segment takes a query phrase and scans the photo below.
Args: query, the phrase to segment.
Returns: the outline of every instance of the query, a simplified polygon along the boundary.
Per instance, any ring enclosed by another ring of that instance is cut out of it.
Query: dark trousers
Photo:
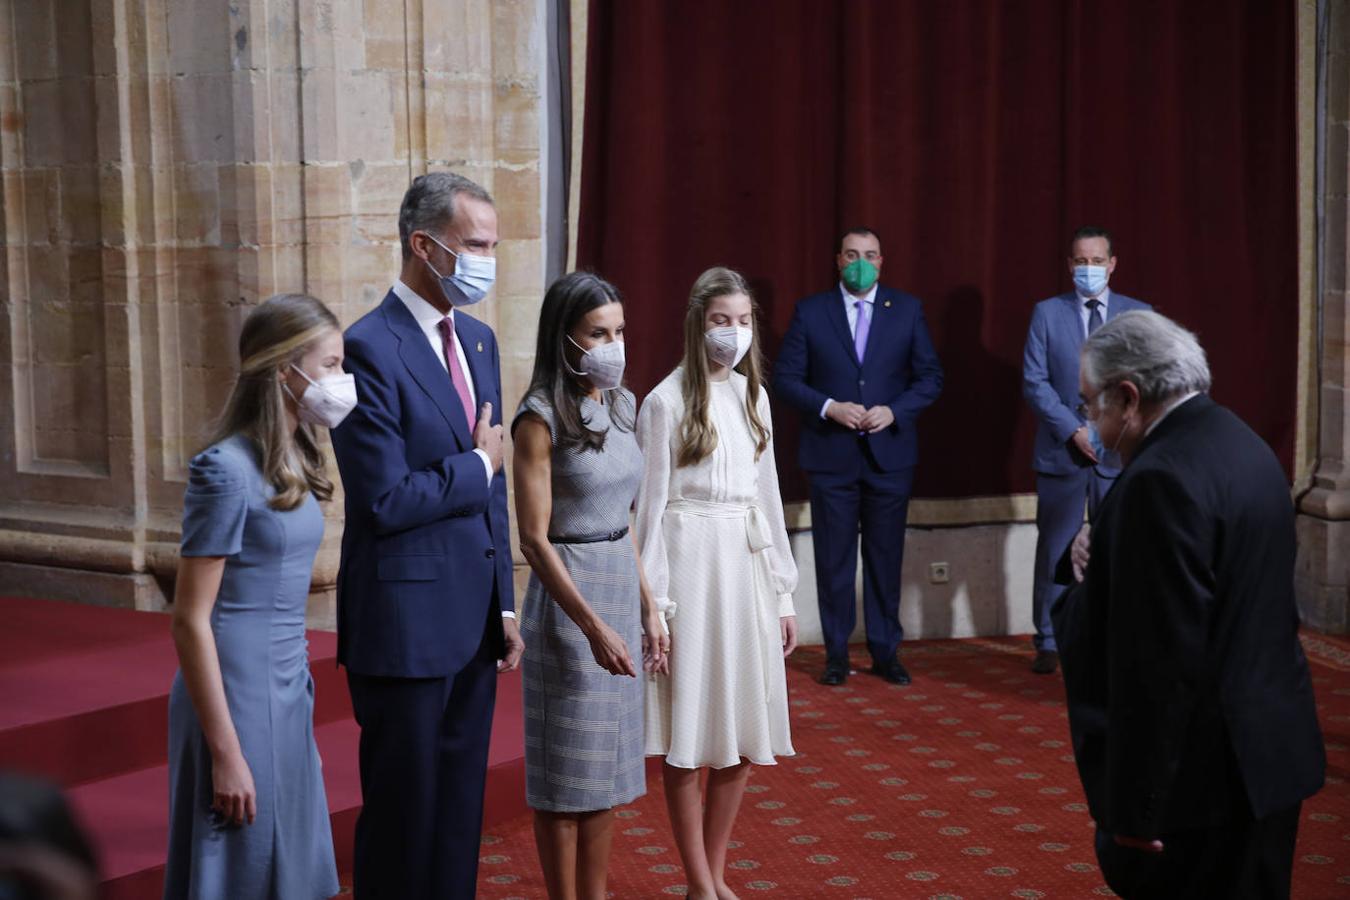
[[[354,855],[354,895],[361,900],[445,900],[475,896],[487,761],[496,689],[497,644],[486,635],[476,656],[453,677],[414,679],[347,674],[356,719],[361,728],[359,759],[363,806],[356,825]]]
[[[1097,475],[1094,467],[1086,467],[1067,475],[1037,474],[1037,542],[1035,552],[1032,609],[1035,632],[1034,643],[1037,650],[1058,651],[1049,609],[1067,586],[1054,583],[1054,569],[1083,523],[1085,500],[1090,517],[1114,480]]]
[[[904,633],[899,622],[900,582],[908,507],[914,468],[882,472],[861,439],[857,465],[851,472],[808,472],[818,605],[828,660],[843,662],[847,660],[847,643],[856,623],[856,582],[859,532],[862,540],[863,604],[867,644],[874,663],[894,660]]]
[[[1290,896],[1292,869],[1301,803],[1289,809],[1260,819],[1247,818],[1221,827],[1180,832],[1162,836],[1164,852],[1153,854],[1117,845],[1111,835],[1098,828],[1095,849],[1106,884],[1123,898],[1214,900],[1287,900]]]

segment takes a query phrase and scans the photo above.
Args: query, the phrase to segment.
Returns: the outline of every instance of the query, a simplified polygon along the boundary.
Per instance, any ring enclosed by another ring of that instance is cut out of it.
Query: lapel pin
[[[892,305],[890,300],[886,300],[883,304],[884,307],[888,308]]]
[[[481,341],[479,341],[476,346],[476,350],[481,353],[483,350],[483,345]]]

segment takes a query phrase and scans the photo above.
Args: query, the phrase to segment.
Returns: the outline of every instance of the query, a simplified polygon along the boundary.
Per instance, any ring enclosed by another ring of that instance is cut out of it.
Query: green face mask
[[[848,291],[855,294],[860,294],[866,292],[876,283],[878,276],[878,271],[875,266],[865,259],[860,257],[846,265],[842,271],[841,276],[843,283]]]

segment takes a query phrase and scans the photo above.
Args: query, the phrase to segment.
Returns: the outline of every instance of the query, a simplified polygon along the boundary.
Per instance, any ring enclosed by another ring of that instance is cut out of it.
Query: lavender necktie
[[[863,300],[859,299],[855,301],[857,315],[855,329],[855,354],[860,365],[863,361],[870,325],[867,305]]]

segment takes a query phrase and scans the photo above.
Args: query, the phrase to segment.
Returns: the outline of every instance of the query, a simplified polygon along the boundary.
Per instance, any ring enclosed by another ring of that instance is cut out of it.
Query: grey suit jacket
[[[1071,474],[1083,464],[1071,455],[1066,445],[1071,436],[1084,423],[1075,411],[1080,402],[1079,381],[1079,354],[1086,337],[1076,294],[1070,292],[1038,302],[1034,310],[1024,351],[1023,376],[1023,394],[1037,415],[1038,423],[1033,452],[1033,469],[1039,473],[1055,475]],[[1126,311],[1151,309],[1150,304],[1111,291],[1107,311],[1107,321]]]

